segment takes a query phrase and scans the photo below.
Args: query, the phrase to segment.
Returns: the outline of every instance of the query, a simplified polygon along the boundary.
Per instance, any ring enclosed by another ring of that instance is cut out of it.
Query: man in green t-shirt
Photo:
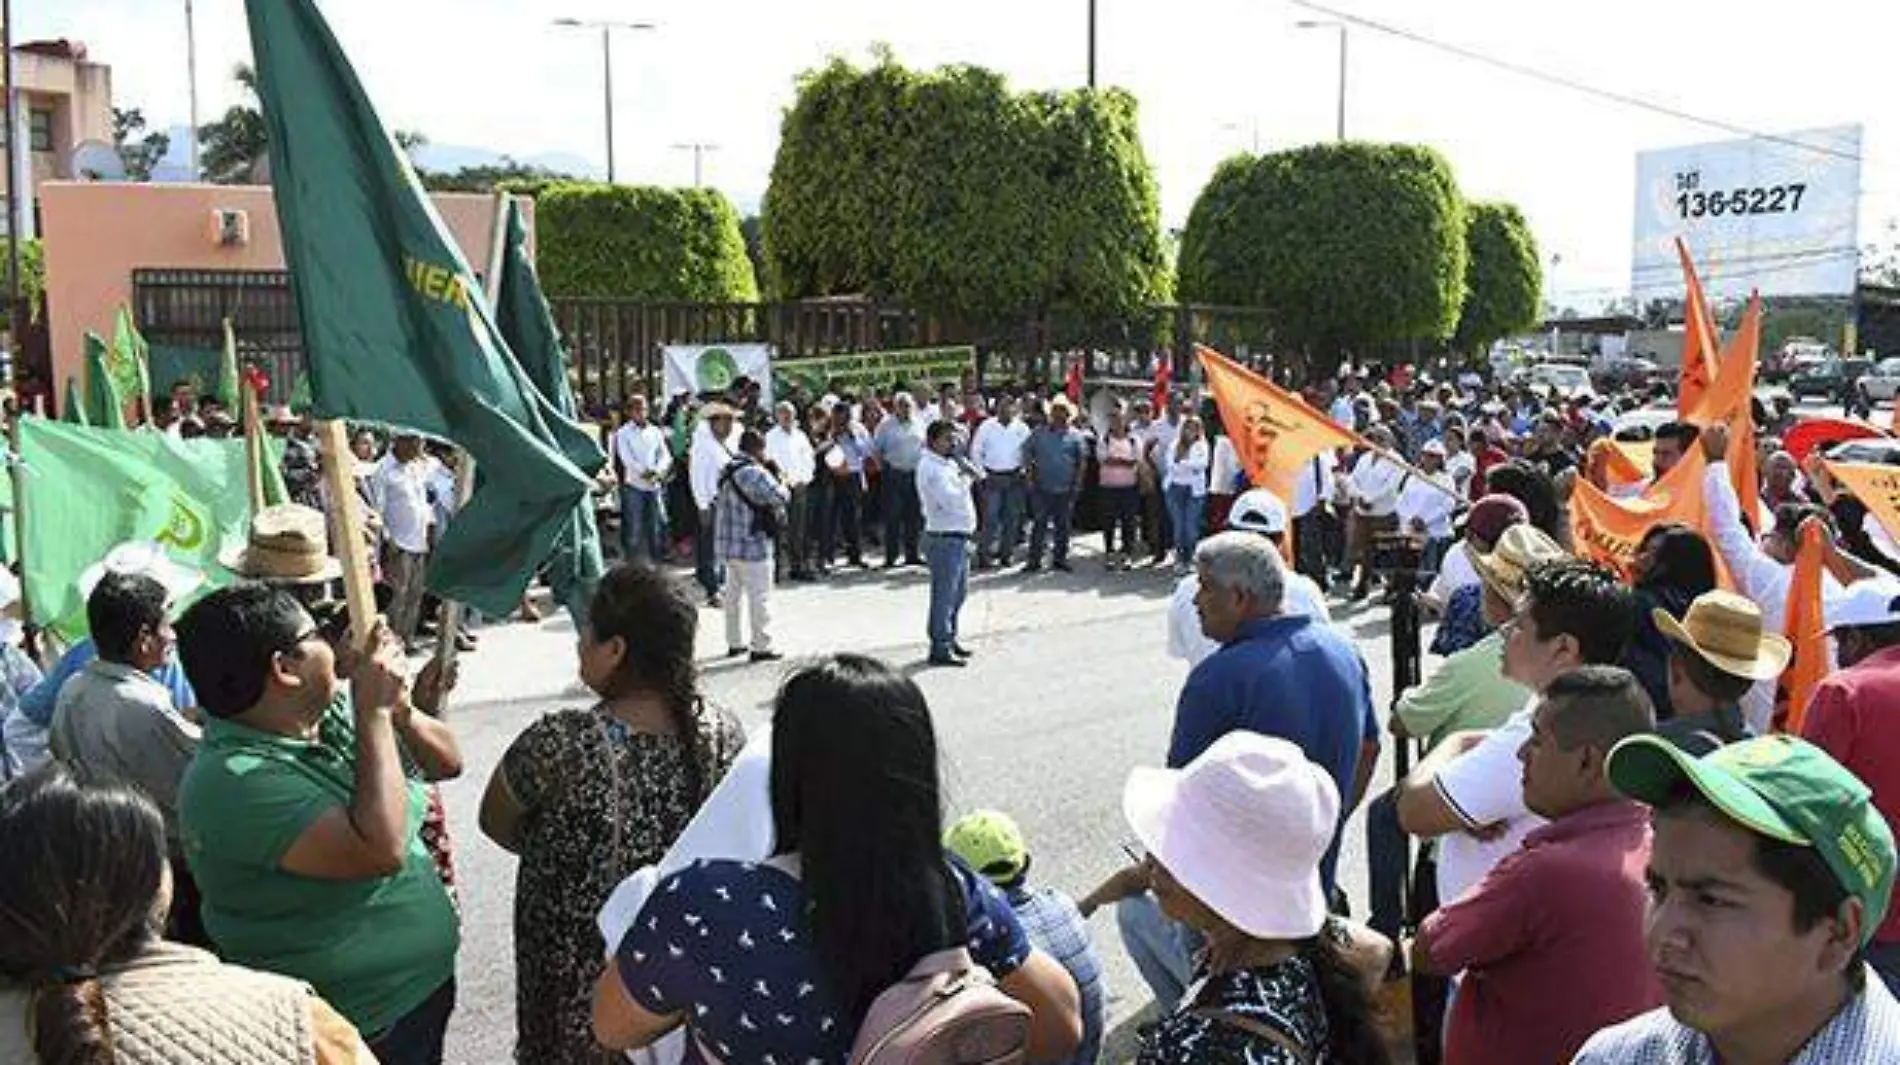
[[[180,823],[185,856],[202,892],[204,925],[225,959],[305,980],[362,1032],[381,1063],[438,1065],[454,995],[454,964],[459,935],[453,907],[419,832],[426,804],[425,789],[404,777],[404,750],[432,778],[455,775],[461,759],[451,732],[424,714],[414,713],[405,690],[401,647],[380,621],[368,648],[349,671],[349,690],[339,681],[336,657],[307,610],[287,590],[242,582],[214,593],[189,609],[176,625],[180,658],[205,714],[203,741],[180,787]]]

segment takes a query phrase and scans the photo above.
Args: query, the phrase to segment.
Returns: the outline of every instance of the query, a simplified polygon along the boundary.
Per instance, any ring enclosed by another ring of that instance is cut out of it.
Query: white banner
[[[1780,136],[1717,142],[1638,154],[1632,292],[1638,304],[1651,299],[1682,300],[1682,278],[1674,240],[1685,237],[1711,299],[1745,298],[1752,289],[1767,295],[1850,295],[1856,288],[1859,264],[1858,232],[1861,126],[1849,125]]]
[[[723,392],[739,377],[744,376],[756,381],[762,389],[762,402],[768,406],[774,401],[772,374],[773,345],[756,343],[739,343],[718,345],[672,345],[663,347],[666,394]]]

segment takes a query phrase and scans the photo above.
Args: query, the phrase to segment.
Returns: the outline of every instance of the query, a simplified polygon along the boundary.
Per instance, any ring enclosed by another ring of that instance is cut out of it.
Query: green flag
[[[109,348],[98,335],[89,331],[85,335],[86,414],[89,424],[105,428],[126,429],[124,410],[125,397],[115,385],[109,362]]]
[[[502,336],[541,396],[548,400],[563,418],[574,419],[575,407],[567,372],[567,356],[528,250],[526,228],[517,200],[509,198],[503,254],[496,295],[495,317]],[[587,609],[604,569],[597,525],[590,496],[575,507],[542,572],[557,601],[566,607],[577,626],[585,622]],[[582,440],[586,447],[567,455],[578,466],[589,469],[590,454],[598,454],[591,440]]]
[[[470,267],[373,109],[346,58],[311,0],[251,0],[247,7],[280,229],[295,291],[316,416],[378,422],[450,440],[463,447],[478,464],[478,489],[437,543],[427,583],[437,593],[499,615],[513,612],[536,567],[548,558],[604,459],[585,432],[541,397],[502,340]]]
[[[66,382],[64,400],[60,414],[61,420],[69,424],[86,425],[90,424],[77,377],[69,377]]]
[[[98,429],[29,417],[19,422],[20,453],[25,467],[19,516],[23,524],[27,596],[34,620],[72,638],[86,634],[85,608],[76,585],[80,574],[118,544],[135,539],[164,544],[175,561],[203,572],[214,587],[235,579],[215,562],[220,551],[244,544],[250,510],[246,485],[248,462],[243,440],[180,440],[164,433]]]
[[[116,316],[113,342],[108,357],[108,365],[115,388],[121,396],[139,400],[141,415],[149,420],[151,416],[151,389],[147,345],[136,328],[129,308],[122,303]]]

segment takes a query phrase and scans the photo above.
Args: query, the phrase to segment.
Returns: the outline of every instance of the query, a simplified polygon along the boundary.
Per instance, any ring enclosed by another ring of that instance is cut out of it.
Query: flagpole
[[[246,381],[241,381],[241,390],[243,428],[247,457],[247,482],[252,515],[259,513],[265,506],[264,479],[260,453],[263,448],[256,390]],[[227,347],[235,348],[235,338],[228,317],[225,322]]]
[[[367,550],[362,534],[363,523],[353,475],[354,457],[348,449],[348,433],[344,421],[326,418],[317,424],[323,475],[331,506],[333,548],[342,564],[352,643],[359,649],[366,649],[376,618],[376,606]]]
[[[498,191],[494,195],[494,212],[489,256],[483,282],[484,293],[492,313],[498,294],[506,243],[508,194]],[[457,653],[456,643],[463,624],[465,608],[459,601],[444,600],[434,657],[441,675],[447,676]],[[459,514],[472,495],[475,470],[474,458],[465,450],[459,449],[455,483],[455,512]]]

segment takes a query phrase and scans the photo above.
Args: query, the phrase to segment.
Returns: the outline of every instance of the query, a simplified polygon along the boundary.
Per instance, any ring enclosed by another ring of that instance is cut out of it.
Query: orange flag
[[[1647,530],[1658,523],[1679,522],[1697,529],[1706,529],[1706,509],[1702,486],[1707,461],[1700,449],[1693,449],[1667,474],[1634,499],[1615,499],[1581,478],[1576,482],[1569,506],[1573,549],[1578,556],[1605,565],[1626,580],[1632,579],[1638,546]],[[1719,553],[1716,558],[1719,582],[1726,588],[1730,584]]]
[[[1828,641],[1822,611],[1822,590],[1825,553],[1822,524],[1818,521],[1809,521],[1803,524],[1787,600],[1785,635],[1793,646],[1793,656],[1782,676],[1776,716],[1779,730],[1799,736],[1814,691],[1828,671]]]
[[[1692,411],[1709,384],[1715,380],[1718,371],[1716,326],[1685,241],[1678,236],[1676,244],[1683,271],[1686,289],[1684,334],[1679,382],[1678,413],[1685,417]]]
[[[1313,457],[1326,450],[1359,446],[1365,442],[1358,435],[1335,424],[1326,413],[1313,410],[1304,400],[1206,347],[1196,345],[1205,380],[1217,404],[1224,426],[1251,483],[1268,488],[1291,507],[1296,481]]]
[[[1653,441],[1619,441],[1605,436],[1591,443],[1587,461],[1593,471],[1600,466],[1605,485],[1637,485],[1648,481],[1653,470]]]
[[[1900,468],[1878,464],[1860,463],[1826,462],[1825,467],[1839,485],[1847,490],[1867,508],[1890,536],[1900,540]]]
[[[1703,427],[1718,422],[1728,425],[1730,442],[1727,457],[1732,483],[1741,506],[1741,513],[1751,528],[1759,526],[1759,481],[1752,404],[1757,375],[1762,306],[1758,292],[1752,295],[1740,326],[1724,348],[1720,372],[1684,419]]]

